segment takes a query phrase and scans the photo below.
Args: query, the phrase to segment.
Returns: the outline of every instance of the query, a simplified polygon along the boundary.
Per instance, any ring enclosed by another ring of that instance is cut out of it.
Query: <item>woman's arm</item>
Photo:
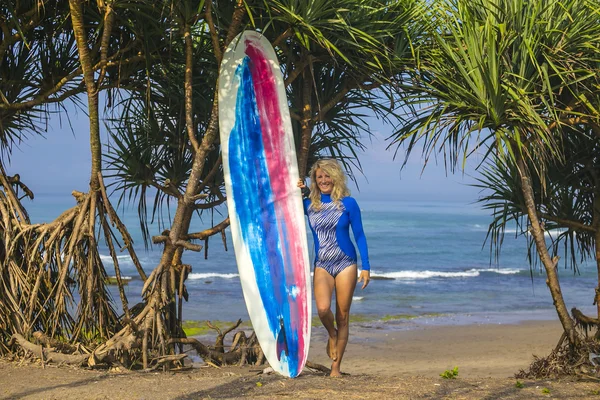
[[[347,210],[348,208],[350,222],[357,246],[361,257],[362,269],[366,271],[370,271],[370,266],[366,236],[363,228],[360,209],[355,199],[350,197],[347,202]]]
[[[368,285],[370,281],[370,266],[366,236],[363,227],[360,209],[355,199],[351,198],[347,198],[350,200],[348,209],[350,222],[357,246],[361,257],[362,267],[358,282],[363,282],[361,289],[365,289]]]

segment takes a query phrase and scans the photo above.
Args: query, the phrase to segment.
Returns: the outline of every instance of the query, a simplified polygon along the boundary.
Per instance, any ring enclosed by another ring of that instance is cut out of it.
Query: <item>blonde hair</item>
[[[346,176],[339,163],[333,159],[320,159],[315,162],[311,168],[309,175],[311,180],[310,189],[310,193],[311,207],[315,210],[319,210],[321,207],[321,192],[316,181],[316,174],[318,169],[320,169],[332,179],[333,187],[331,194],[331,198],[333,202],[337,203],[338,207],[341,205],[341,199],[350,195],[350,192],[347,186],[347,181]]]

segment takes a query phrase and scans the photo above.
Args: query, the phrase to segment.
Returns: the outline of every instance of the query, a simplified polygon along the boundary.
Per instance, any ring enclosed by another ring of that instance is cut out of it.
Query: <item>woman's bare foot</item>
[[[331,366],[331,371],[329,376],[332,377],[341,377],[342,375],[340,368],[340,364],[339,363],[334,361]]]
[[[330,359],[331,359],[336,362],[337,358],[337,331],[335,337],[329,337],[328,342],[326,348],[326,352]]]

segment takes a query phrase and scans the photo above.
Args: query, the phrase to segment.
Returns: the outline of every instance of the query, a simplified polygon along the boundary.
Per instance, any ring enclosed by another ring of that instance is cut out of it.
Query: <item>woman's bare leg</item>
[[[341,376],[341,363],[349,337],[349,323],[350,309],[357,280],[357,266],[353,265],[348,267],[338,274],[335,279],[336,303],[337,344],[337,358],[332,364],[330,376]]]
[[[331,300],[335,283],[334,278],[324,269],[318,267],[314,269],[314,291],[318,314],[323,325],[326,329],[329,335],[327,346],[327,355],[333,360],[337,360],[337,336],[338,334],[334,324],[334,316],[331,310]]]

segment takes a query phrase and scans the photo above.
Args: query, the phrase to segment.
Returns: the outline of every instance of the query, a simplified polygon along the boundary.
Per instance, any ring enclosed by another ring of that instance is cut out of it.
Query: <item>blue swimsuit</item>
[[[362,224],[360,210],[355,199],[351,197],[341,198],[341,205],[332,201],[330,195],[321,193],[321,208],[317,210],[312,209],[310,199],[303,199],[305,213],[308,217],[310,227],[313,233],[315,248],[315,266],[326,270],[331,276],[335,277],[346,268],[357,263],[357,253],[350,239],[349,228],[351,226],[361,256],[362,270],[371,270],[368,257],[367,243]]]

